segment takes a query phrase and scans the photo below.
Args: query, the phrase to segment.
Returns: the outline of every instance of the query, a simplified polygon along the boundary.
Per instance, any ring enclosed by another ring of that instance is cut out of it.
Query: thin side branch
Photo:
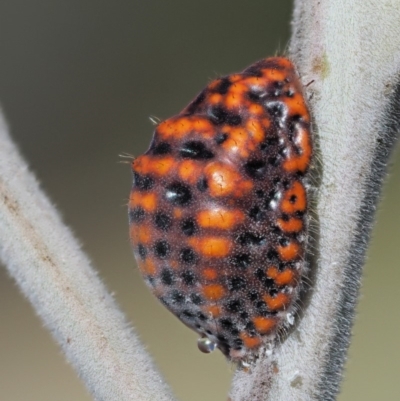
[[[96,400],[109,401],[172,401],[174,398],[139,341],[133,330],[127,323],[125,318],[99,278],[68,228],[63,224],[56,210],[43,193],[10,139],[3,119],[0,114],[0,258],[25,295],[30,301],[46,326],[60,345],[68,360],[73,366]]]
[[[250,372],[238,371],[235,376],[231,394],[232,401],[282,401],[335,400],[338,393],[349,342],[365,253],[388,157],[397,137],[400,118],[400,5],[399,1],[347,0],[296,0],[293,24],[293,34],[290,51],[305,85],[313,81],[307,88],[314,116],[316,156],[321,162],[316,210],[319,223],[318,253],[315,260],[313,285],[297,328],[276,350],[271,358],[262,357]]]

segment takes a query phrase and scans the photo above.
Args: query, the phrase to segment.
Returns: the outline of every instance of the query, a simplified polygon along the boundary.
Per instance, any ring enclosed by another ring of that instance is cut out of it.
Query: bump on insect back
[[[313,150],[309,113],[299,78],[291,61],[281,57],[263,59],[240,73],[226,76],[210,83],[180,114],[157,124],[149,150],[132,162],[133,182],[129,205],[130,237],[138,266],[153,294],[185,324],[200,335],[199,349],[210,353],[216,346],[231,360],[245,363],[255,359],[262,349],[269,353],[278,333],[293,324],[303,278],[307,269],[306,254],[308,249],[310,204],[307,183]]]

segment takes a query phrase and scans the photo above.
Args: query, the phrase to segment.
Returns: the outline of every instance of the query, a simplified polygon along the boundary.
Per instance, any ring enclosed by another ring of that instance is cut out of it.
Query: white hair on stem
[[[382,182],[390,153],[398,135],[400,118],[400,5],[399,1],[343,0],[295,0],[292,36],[289,53],[296,64],[304,84],[315,81],[306,88],[314,118],[314,132],[317,156],[320,161],[319,184],[315,210],[319,225],[316,241],[318,246],[313,265],[314,283],[297,326],[284,342],[278,345],[272,357],[261,358],[254,369],[247,372],[238,370],[234,378],[230,397],[232,401],[332,401],[336,399],[339,389],[353,322],[364,258]]]
[[[42,191],[8,135],[6,123],[0,114],[0,258],[59,345],[67,358],[96,400],[112,401],[170,401],[174,400],[170,390],[154,367],[151,359],[107,290],[71,232],[62,222],[60,216]]]

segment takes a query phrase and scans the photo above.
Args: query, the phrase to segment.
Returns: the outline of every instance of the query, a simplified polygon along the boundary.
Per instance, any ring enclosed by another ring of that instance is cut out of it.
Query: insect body
[[[234,361],[246,360],[257,354],[262,346],[273,341],[277,333],[291,318],[299,294],[307,242],[308,204],[305,182],[312,154],[309,113],[302,92],[302,86],[291,62],[285,58],[268,58],[254,64],[239,74],[230,75],[211,82],[181,113],[160,123],[156,128],[149,150],[133,162],[133,186],[129,201],[130,235],[137,263],[149,287],[162,303],[182,321]]]

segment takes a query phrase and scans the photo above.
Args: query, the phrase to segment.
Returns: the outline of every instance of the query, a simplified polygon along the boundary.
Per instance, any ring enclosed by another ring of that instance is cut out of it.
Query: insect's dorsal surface
[[[261,347],[273,340],[279,328],[289,321],[299,294],[307,241],[308,201],[304,182],[312,154],[309,113],[302,92],[302,86],[291,62],[285,58],[268,58],[254,64],[242,72],[213,81],[178,115],[162,122],[157,126],[149,150],[132,163],[134,177],[129,206],[131,240],[138,266],[151,290],[167,308],[189,327],[210,340],[232,361],[248,360],[255,356]]]

